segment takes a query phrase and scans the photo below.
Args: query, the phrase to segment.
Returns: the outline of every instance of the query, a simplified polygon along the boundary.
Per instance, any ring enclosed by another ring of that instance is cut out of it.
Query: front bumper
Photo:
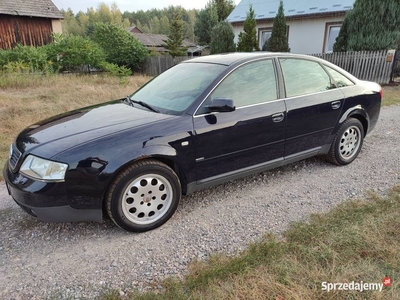
[[[7,162],[4,167],[3,172],[3,176],[7,186],[8,192],[17,204],[28,213],[39,220],[47,222],[72,222],[91,221],[102,222],[102,209],[92,209],[84,207],[85,200],[78,197],[67,197],[66,186],[66,182],[50,183],[38,181],[28,178],[21,174],[11,172]]]

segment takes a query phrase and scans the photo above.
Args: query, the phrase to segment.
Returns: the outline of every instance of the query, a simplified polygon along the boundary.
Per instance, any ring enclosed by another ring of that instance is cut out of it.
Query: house
[[[62,14],[51,0],[0,0],[0,49],[8,49],[12,48],[18,44],[37,46],[43,45],[52,42],[52,33],[62,33],[61,20],[64,18]]]
[[[164,54],[168,53],[168,51],[165,47],[165,41],[168,40],[168,36],[160,34],[149,34],[143,33],[136,27],[131,27],[126,29],[135,36],[139,41],[141,43],[150,51],[154,51],[159,53]],[[206,48],[199,46],[187,39],[184,39],[182,45],[187,48],[187,56],[201,56],[203,51]]]
[[[340,30],[341,25],[348,10],[352,9],[355,0],[283,0],[284,12],[288,28],[288,41],[292,53],[308,54],[321,53],[328,53],[333,51],[333,46]],[[227,19],[233,26],[235,35],[235,42],[237,43],[239,34],[243,29],[243,23],[246,18],[250,5],[254,8],[257,25],[257,30],[260,49],[265,50],[272,31],[273,21],[278,11],[280,0],[242,0],[230,14]]]
[[[131,33],[143,33],[138,27],[134,26],[135,27],[131,27],[127,28],[127,31]]]

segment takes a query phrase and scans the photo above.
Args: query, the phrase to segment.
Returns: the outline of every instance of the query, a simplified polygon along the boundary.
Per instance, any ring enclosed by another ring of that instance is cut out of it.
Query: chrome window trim
[[[208,98],[222,82],[223,81],[231,74],[239,68],[243,66],[244,65],[255,62],[265,60],[269,60],[272,62],[275,73],[275,77],[277,93],[277,98],[279,95],[279,87],[278,82],[277,71],[274,60],[274,57],[260,57],[262,58],[258,58],[248,61],[244,62],[237,66],[233,69],[220,80],[214,87],[206,96],[202,101],[195,111],[193,115],[193,117],[206,115],[207,114],[197,115],[198,110],[201,108],[204,103]],[[268,101],[263,103],[259,103],[262,104],[269,103],[273,101],[282,100],[280,99],[275,99],[277,100]],[[259,104],[255,104],[253,105],[257,105]],[[239,107],[242,108],[244,107]]]

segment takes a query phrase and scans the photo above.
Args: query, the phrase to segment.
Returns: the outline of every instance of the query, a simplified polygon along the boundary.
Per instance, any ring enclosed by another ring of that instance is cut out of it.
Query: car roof
[[[296,54],[286,53],[264,52],[239,52],[235,53],[231,53],[211,55],[195,58],[182,62],[185,63],[206,63],[219,64],[229,66],[238,63],[245,62],[249,60],[260,58],[277,57],[277,56],[282,57],[294,57],[311,59],[315,59],[314,57],[310,56]]]

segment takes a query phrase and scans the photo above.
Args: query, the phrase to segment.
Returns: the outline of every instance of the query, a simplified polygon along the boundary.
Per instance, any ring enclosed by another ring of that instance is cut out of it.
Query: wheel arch
[[[364,132],[364,137],[365,137],[368,131],[370,121],[369,118],[368,114],[365,110],[361,105],[358,105],[358,106],[348,109],[342,116],[340,120],[338,125],[342,124],[344,121],[350,118],[354,118],[360,121],[363,126]]]
[[[187,189],[187,183],[186,176],[181,168],[177,162],[170,157],[166,155],[154,154],[150,154],[148,155],[142,155],[134,159],[129,161],[113,172],[113,173],[108,180],[103,197],[102,204],[104,210],[105,201],[106,197],[109,192],[113,182],[115,181],[119,174],[123,172],[133,164],[142,161],[151,160],[155,160],[165,164],[173,170],[178,177],[180,181],[181,185],[181,189],[182,194],[185,194]]]

